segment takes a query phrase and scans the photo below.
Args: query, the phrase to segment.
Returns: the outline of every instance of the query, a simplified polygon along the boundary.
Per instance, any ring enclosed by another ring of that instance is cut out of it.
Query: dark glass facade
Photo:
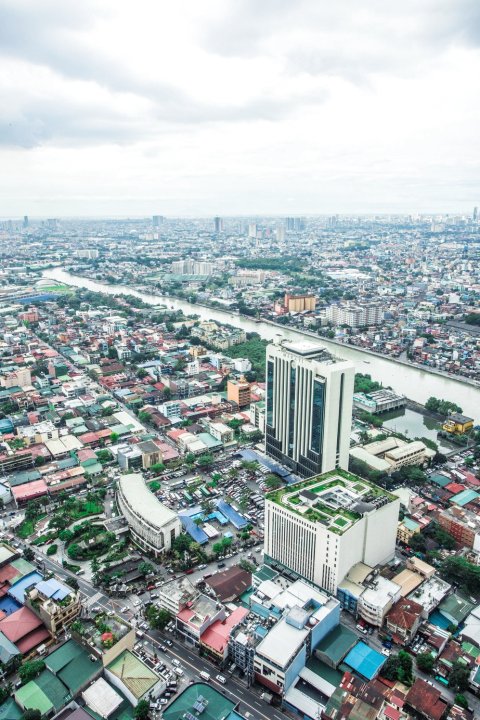
[[[274,385],[274,364],[272,361],[268,361],[267,366],[267,412],[266,423],[269,427],[273,427],[273,407]]]
[[[314,382],[312,408],[312,421],[311,440],[310,447],[313,452],[317,453],[321,456],[322,452],[324,427],[325,397],[325,384],[316,380]]]
[[[295,419],[295,412],[296,390],[296,371],[294,367],[291,367],[290,372],[290,395],[289,418],[289,436],[288,453],[291,458],[293,453],[294,441]]]

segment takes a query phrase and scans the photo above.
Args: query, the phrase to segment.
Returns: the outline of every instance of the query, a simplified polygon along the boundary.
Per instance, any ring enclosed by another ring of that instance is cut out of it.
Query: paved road
[[[280,710],[270,706],[260,699],[261,689],[253,688],[247,688],[245,684],[239,682],[236,678],[228,677],[226,686],[216,681],[215,676],[221,672],[201,657],[197,653],[169,635],[164,635],[159,631],[152,630],[146,635],[151,641],[154,648],[158,648],[159,641],[163,643],[166,636],[173,642],[173,648],[168,648],[166,656],[178,659],[184,669],[193,680],[200,680],[199,672],[206,671],[211,675],[210,683],[219,691],[223,693],[233,701],[240,703],[240,710],[244,715],[246,711],[252,714],[254,718],[262,718],[266,720],[285,720],[285,716]],[[157,650],[157,654],[166,655]]]

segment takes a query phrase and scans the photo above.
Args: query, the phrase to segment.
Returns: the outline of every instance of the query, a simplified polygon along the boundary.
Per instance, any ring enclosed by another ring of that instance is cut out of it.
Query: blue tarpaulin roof
[[[373,679],[378,673],[380,669],[386,660],[386,657],[371,648],[363,642],[360,642],[353,647],[344,659],[344,663],[351,667],[357,673],[369,680]]]

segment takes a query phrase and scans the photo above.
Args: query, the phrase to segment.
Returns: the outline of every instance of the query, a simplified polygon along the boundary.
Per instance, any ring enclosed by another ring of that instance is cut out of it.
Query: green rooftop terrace
[[[379,487],[343,470],[337,469],[276,490],[266,495],[267,499],[292,511],[310,521],[320,523],[336,534],[342,534],[360,519],[370,505],[372,509],[381,503],[392,502],[398,498]]]

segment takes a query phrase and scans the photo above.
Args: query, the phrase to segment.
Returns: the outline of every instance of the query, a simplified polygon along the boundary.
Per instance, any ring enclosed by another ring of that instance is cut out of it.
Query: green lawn
[[[86,501],[79,507],[68,511],[68,513],[74,521],[75,520],[84,518],[90,515],[99,514],[103,513],[103,506],[96,502],[92,502]]]
[[[46,514],[42,514],[37,517],[33,519],[24,520],[18,528],[17,527],[16,533],[20,538],[24,539],[28,537],[34,533],[36,524],[42,519],[46,517]]]

